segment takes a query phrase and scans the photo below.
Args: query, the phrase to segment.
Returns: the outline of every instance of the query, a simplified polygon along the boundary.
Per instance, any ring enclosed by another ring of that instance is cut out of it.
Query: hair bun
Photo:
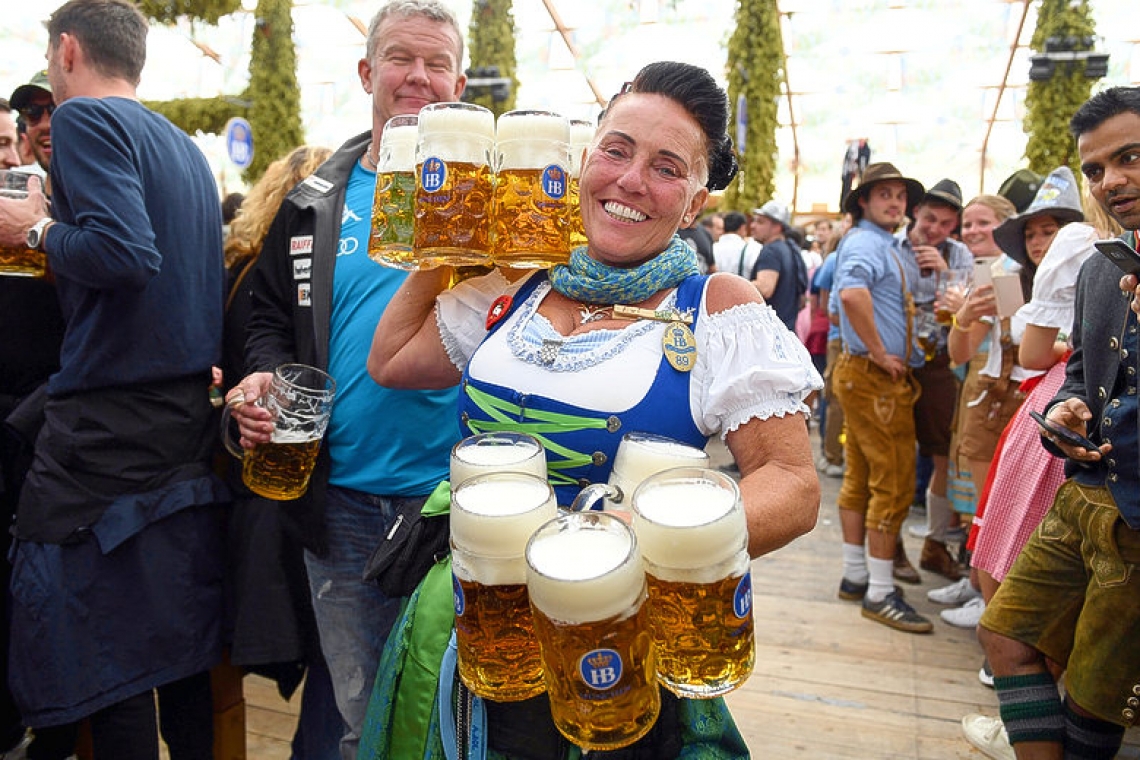
[[[724,190],[735,177],[738,171],[738,165],[731,137],[725,134],[719,143],[710,152],[709,178],[706,186],[710,191]]]

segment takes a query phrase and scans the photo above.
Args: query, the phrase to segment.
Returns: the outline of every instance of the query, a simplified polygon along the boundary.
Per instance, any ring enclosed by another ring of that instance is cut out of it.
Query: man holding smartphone
[[[1093,448],[1072,444],[1062,435],[1043,431],[1043,443],[1053,454],[1066,457],[1066,479],[1051,509],[1018,558],[981,619],[978,633],[993,669],[1002,718],[1017,758],[1113,758],[1120,747],[1125,729],[1135,724],[1140,711],[1140,604],[1140,408],[1137,373],[1140,348],[1136,276],[1125,275],[1108,256],[1094,255],[1083,265],[1078,282],[1072,340],[1074,352],[1067,365],[1066,380],[1046,412],[1047,421],[1092,440]],[[1125,238],[1134,247],[1140,222],[1140,87],[1116,87],[1098,94],[1082,105],[1070,122],[1091,194],[1127,231]],[[1048,659],[1067,669],[1063,702],[1046,664]]]

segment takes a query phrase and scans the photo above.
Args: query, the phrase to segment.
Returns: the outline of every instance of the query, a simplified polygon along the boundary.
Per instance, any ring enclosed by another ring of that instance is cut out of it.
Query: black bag
[[[449,515],[443,514],[429,517],[422,515],[423,500],[411,500],[402,502],[392,527],[374,551],[366,564],[363,577],[366,582],[375,582],[388,597],[409,597],[432,566],[446,557],[449,552]]]

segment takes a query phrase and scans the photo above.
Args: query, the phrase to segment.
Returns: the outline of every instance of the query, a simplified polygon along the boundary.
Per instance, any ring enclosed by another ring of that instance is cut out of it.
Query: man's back
[[[122,98],[75,98],[64,103],[54,115],[53,204],[55,218],[66,225],[54,235],[52,264],[67,325],[59,371],[49,387],[53,394],[206,373],[219,359],[224,275],[221,248],[221,217],[214,180],[202,154],[184,133],[137,102]]]

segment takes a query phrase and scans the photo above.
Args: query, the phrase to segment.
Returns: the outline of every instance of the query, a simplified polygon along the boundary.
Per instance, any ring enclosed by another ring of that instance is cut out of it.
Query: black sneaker
[[[927,633],[932,631],[933,627],[931,621],[922,616],[902,598],[901,594],[896,591],[891,593],[882,601],[875,603],[863,598],[861,615],[901,631],[915,633]]]
[[[868,582],[858,583],[842,577],[838,593],[838,598],[847,601],[862,601],[868,588]]]

